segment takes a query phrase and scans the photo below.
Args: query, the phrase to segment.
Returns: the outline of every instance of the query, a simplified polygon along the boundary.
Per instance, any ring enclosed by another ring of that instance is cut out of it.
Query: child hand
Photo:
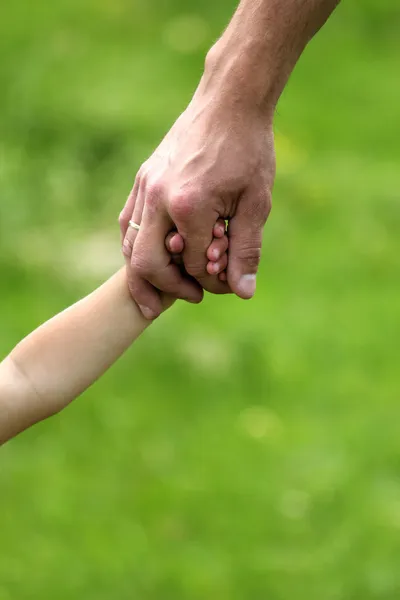
[[[207,251],[207,257],[209,261],[207,265],[207,272],[211,275],[217,275],[221,281],[226,281],[227,277],[226,270],[228,262],[228,238],[226,231],[225,223],[223,219],[218,219],[213,229],[213,239]],[[165,243],[166,249],[171,255],[172,262],[177,265],[183,265],[182,255],[184,248],[184,240],[178,232],[170,232],[166,238]]]

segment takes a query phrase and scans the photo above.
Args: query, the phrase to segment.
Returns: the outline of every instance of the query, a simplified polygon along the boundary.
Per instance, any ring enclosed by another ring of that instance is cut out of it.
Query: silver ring
[[[139,225],[131,220],[129,222],[129,226],[138,231],[140,230],[140,225]]]

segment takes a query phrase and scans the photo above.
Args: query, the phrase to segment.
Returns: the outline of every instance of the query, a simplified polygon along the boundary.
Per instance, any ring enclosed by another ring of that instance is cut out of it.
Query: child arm
[[[103,285],[88,296],[46,322],[23,340],[0,365],[0,445],[32,425],[60,411],[85,390],[114,363],[149,324],[131,298],[128,288],[125,267]],[[225,233],[225,222],[219,219],[214,228],[214,238],[208,250],[210,274],[219,275],[225,269],[228,261],[227,257],[228,239]],[[176,258],[184,250],[184,240],[174,231],[166,237],[166,250]],[[162,293],[161,298],[165,310],[172,304],[173,298]]]
[[[0,445],[33,424],[60,411],[87,388],[114,363],[149,324],[143,317],[130,296],[126,280],[125,267],[103,285],[88,296],[48,321],[22,340],[0,365]]]

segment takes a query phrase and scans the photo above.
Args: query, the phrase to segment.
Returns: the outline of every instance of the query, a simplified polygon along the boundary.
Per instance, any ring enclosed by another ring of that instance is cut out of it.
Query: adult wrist
[[[200,87],[203,92],[213,94],[218,97],[224,102],[237,107],[242,106],[245,110],[259,114],[263,119],[272,121],[279,95],[276,91],[274,82],[268,78],[268,69],[264,64],[263,49],[254,42],[247,42],[236,45],[221,37],[211,48],[206,55],[204,73]]]

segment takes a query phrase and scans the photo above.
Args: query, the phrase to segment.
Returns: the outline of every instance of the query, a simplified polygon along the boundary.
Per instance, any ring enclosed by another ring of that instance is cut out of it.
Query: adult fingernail
[[[150,308],[146,306],[142,305],[139,304],[139,307],[144,317],[148,320],[154,320],[158,315]]]
[[[246,274],[241,277],[239,283],[239,290],[242,296],[249,299],[253,297],[255,293],[256,287],[256,274]]]

